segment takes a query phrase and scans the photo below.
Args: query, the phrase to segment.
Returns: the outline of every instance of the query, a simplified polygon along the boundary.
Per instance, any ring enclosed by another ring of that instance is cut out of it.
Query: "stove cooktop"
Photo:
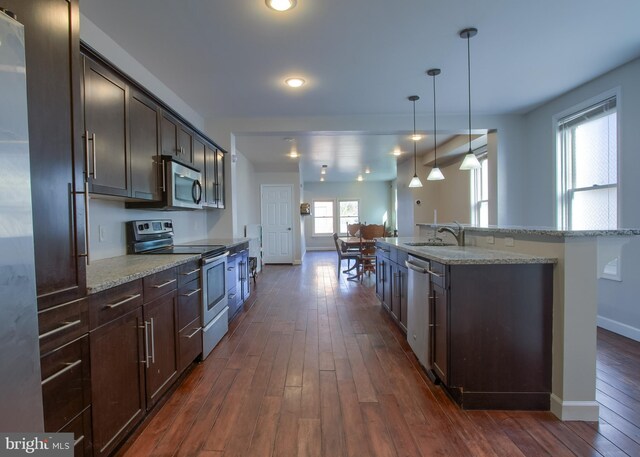
[[[205,257],[209,257],[221,254],[225,251],[225,245],[173,245],[161,248],[140,252],[140,254],[181,254],[188,255],[192,254],[195,255],[199,254]]]

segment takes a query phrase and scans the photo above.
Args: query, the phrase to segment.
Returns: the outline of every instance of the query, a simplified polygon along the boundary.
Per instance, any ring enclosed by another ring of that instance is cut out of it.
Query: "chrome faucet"
[[[455,238],[457,242],[458,246],[465,246],[465,233],[464,228],[459,222],[455,221],[453,222],[457,225],[456,229],[448,226],[442,226],[437,229],[437,232],[441,233],[442,232],[447,232],[452,234]]]

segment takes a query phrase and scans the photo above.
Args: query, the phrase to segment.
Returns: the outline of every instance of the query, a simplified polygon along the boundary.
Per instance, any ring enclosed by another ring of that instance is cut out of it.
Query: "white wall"
[[[525,181],[521,184],[513,182],[512,186],[526,189],[526,211],[523,219],[527,225],[555,225],[555,134],[552,120],[553,116],[611,89],[620,88],[622,98],[618,101],[619,143],[619,227],[640,227],[640,206],[637,199],[640,194],[640,158],[638,154],[640,139],[640,60],[637,59],[583,85],[530,112],[525,116],[526,152],[516,159],[520,168],[528,170]],[[637,237],[625,246],[622,258],[622,282],[600,280],[598,290],[600,322],[614,330],[640,340],[640,309],[637,305],[640,288],[637,280],[640,276],[640,241]]]
[[[313,200],[334,200],[336,205],[336,217],[337,215],[337,200],[359,200],[360,221],[372,224],[383,224],[385,214],[389,222],[392,209],[390,203],[391,183],[387,181],[378,181],[376,182],[305,182],[304,191],[305,202],[312,204]],[[305,237],[307,249],[312,250],[325,249],[330,250],[335,249],[333,238],[329,236],[313,236],[313,215],[303,216]]]
[[[235,164],[236,185],[234,195],[235,199],[239,202],[235,210],[237,223],[237,235],[243,236],[245,226],[249,224],[261,224],[260,205],[260,187],[257,181],[255,168],[253,164],[247,160],[243,154],[237,152],[237,160]]]

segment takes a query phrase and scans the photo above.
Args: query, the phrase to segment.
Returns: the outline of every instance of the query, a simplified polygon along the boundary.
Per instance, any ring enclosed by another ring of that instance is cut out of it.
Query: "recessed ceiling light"
[[[393,152],[393,155],[396,156],[400,156],[402,152],[399,147],[396,147]]]
[[[422,136],[418,134],[415,134],[411,136],[411,139],[414,141],[418,141],[422,139]]]
[[[357,181],[361,182],[362,180],[363,182],[363,178],[362,175],[360,175],[357,177]]]
[[[289,157],[293,158],[297,158],[299,157],[299,153],[295,150],[292,150],[289,155]]]
[[[305,84],[305,80],[301,78],[293,77],[295,78],[289,78],[285,80],[285,82],[289,87],[294,88],[298,88],[304,85]]]
[[[326,170],[324,169],[322,169],[321,172],[322,175],[325,175],[326,174]]]
[[[266,0],[266,5],[272,9],[280,12],[289,10],[295,7],[297,3],[297,0]]]
[[[322,176],[320,179],[321,182],[324,182],[325,180],[324,176],[323,178]]]
[[[365,174],[370,174],[371,172],[369,168],[366,168],[365,170]]]

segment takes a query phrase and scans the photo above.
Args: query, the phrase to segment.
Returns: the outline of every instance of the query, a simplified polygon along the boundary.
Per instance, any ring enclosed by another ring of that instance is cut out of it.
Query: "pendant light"
[[[434,128],[433,132],[434,142],[434,165],[427,178],[427,179],[432,181],[437,180],[441,180],[445,179],[440,169],[437,165],[437,142],[436,133],[437,129],[436,114],[436,98],[435,77],[441,73],[441,70],[435,68],[427,71],[427,74],[433,78],[433,112]]]
[[[476,28],[466,28],[459,33],[460,37],[467,40],[468,68],[468,104],[469,108],[468,117],[468,126],[469,130],[468,134],[469,138],[469,149],[459,169],[462,170],[469,170],[481,168],[481,165],[474,153],[473,153],[471,145],[471,85],[470,52],[470,38],[476,35],[478,31]]]
[[[417,174],[417,165],[416,138],[418,138],[416,134],[416,127],[415,106],[415,102],[419,100],[419,96],[413,95],[408,97],[409,100],[413,102],[413,134],[412,138],[414,143],[413,142],[414,156],[414,175],[409,184],[408,188],[418,188],[423,186]]]

